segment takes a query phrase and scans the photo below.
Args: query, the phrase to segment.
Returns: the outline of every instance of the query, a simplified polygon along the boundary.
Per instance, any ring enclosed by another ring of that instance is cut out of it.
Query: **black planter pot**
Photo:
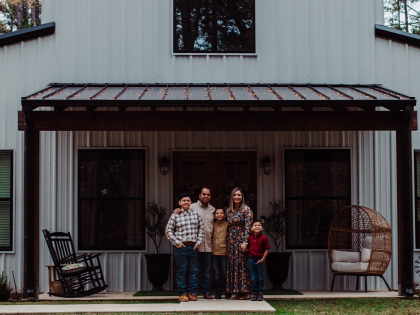
[[[267,274],[269,279],[273,284],[272,290],[284,290],[283,283],[288,279],[289,264],[291,253],[287,252],[283,252],[279,253],[269,253],[266,259],[267,270]]]
[[[162,286],[167,282],[169,273],[170,265],[171,258],[172,254],[145,254],[146,261],[147,267],[147,271],[148,279],[153,286],[153,289],[150,291],[165,291]]]

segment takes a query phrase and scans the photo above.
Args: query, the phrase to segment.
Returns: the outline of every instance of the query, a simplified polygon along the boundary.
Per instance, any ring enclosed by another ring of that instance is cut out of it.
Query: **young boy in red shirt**
[[[269,252],[270,246],[268,238],[262,234],[263,228],[262,224],[260,220],[256,220],[253,224],[251,230],[254,234],[249,237],[249,265],[252,283],[252,301],[263,301],[264,283],[264,262]]]

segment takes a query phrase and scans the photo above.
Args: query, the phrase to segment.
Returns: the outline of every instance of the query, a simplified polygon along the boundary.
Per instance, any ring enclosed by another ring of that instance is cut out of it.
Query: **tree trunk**
[[[404,0],[405,16],[406,32],[409,32],[408,15],[407,0]]]
[[[20,30],[21,28],[21,22],[23,18],[23,2],[20,2],[16,4],[17,13],[16,16],[16,24],[17,30]]]

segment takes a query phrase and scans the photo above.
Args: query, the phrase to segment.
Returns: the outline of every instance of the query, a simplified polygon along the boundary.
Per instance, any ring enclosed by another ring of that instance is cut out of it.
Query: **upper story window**
[[[174,0],[174,53],[255,53],[255,0]]]

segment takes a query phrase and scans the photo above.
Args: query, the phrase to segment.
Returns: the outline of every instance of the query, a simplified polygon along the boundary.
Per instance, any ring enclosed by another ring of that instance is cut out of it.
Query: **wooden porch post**
[[[404,111],[404,118],[403,127],[396,132],[397,158],[397,202],[398,206],[397,211],[398,215],[398,289],[399,295],[404,295],[409,298],[413,297],[414,264],[413,259],[413,252],[414,248],[413,235],[412,178],[412,167],[411,132],[409,125],[411,118],[412,106],[405,106]]]
[[[38,299],[39,293],[39,131],[34,128],[32,117],[32,110],[25,110],[25,120],[26,124],[25,139],[25,153],[24,202],[24,283],[23,292],[24,296],[32,296]]]

